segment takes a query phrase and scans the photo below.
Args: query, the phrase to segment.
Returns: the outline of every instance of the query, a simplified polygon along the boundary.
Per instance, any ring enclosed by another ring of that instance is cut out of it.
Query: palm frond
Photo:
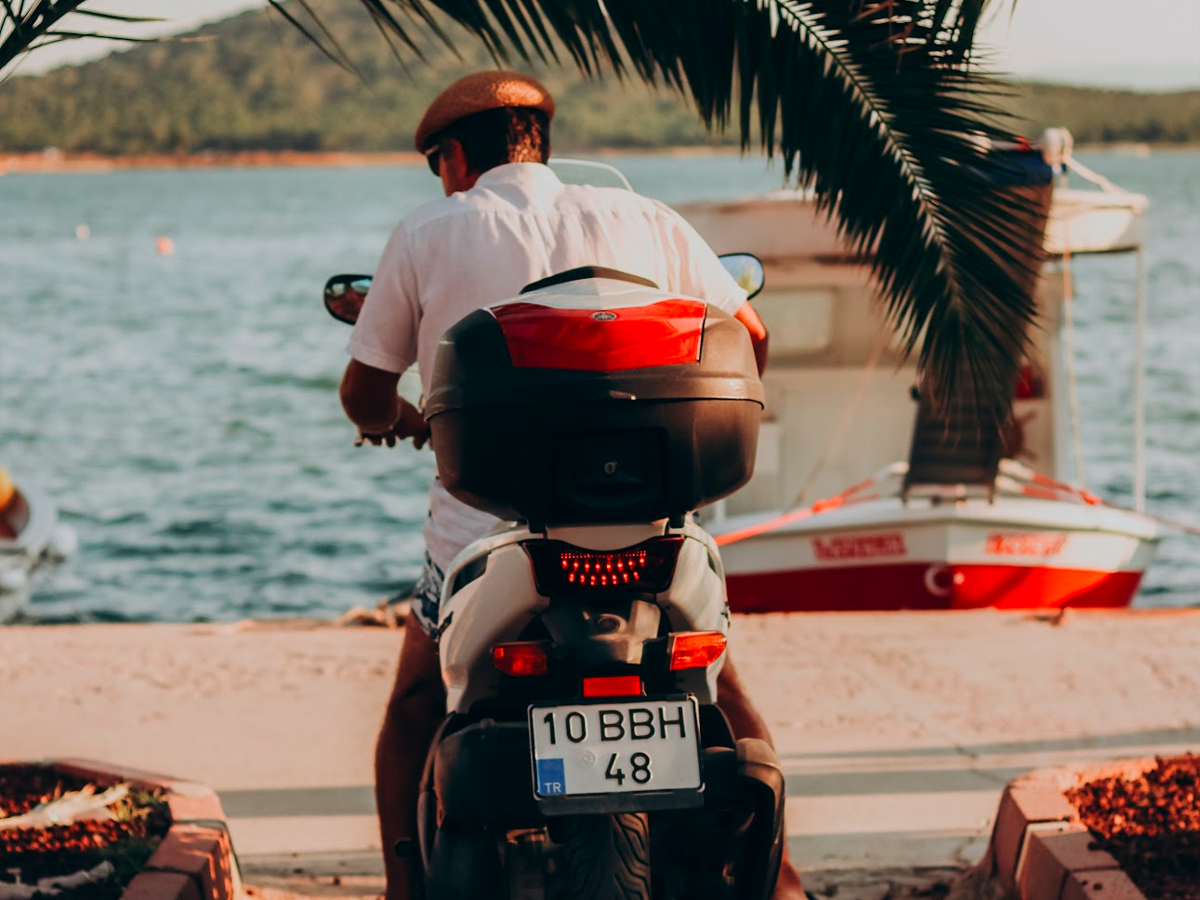
[[[689,94],[708,127],[719,130],[736,121],[743,146],[781,157],[788,177],[815,190],[820,208],[831,216],[849,247],[870,258],[888,312],[939,399],[964,388],[996,401],[1009,395],[1035,312],[1031,288],[1039,261],[1040,223],[1016,198],[997,189],[986,174],[990,164],[982,139],[1007,139],[1011,133],[996,104],[1010,89],[983,70],[973,40],[988,0],[547,0],[363,0],[382,29],[391,27],[376,12],[386,4],[423,21],[442,13],[480,39],[496,61],[554,62],[562,50],[586,76],[608,69]]]
[[[317,30],[313,31],[302,21],[291,13],[289,8],[278,0],[268,0],[272,8],[279,12],[288,22],[296,28],[330,60],[347,71],[355,72],[354,66],[331,33],[317,20]],[[304,0],[300,0],[300,4],[311,17],[312,13]]]
[[[609,71],[687,94],[710,129],[738,128],[744,150],[757,146],[768,156],[781,156],[787,177],[813,190],[851,248],[870,259],[889,314],[940,399],[964,387],[995,399],[1009,395],[1034,311],[1031,291],[1040,245],[1039,224],[1014,196],[997,190],[986,176],[990,161],[978,138],[1007,139],[1009,127],[995,107],[1008,89],[984,71],[974,41],[989,0],[434,0],[358,0],[399,56],[418,53],[416,36],[431,32],[453,49],[453,39],[439,25],[449,19],[475,36],[498,63],[567,60],[589,77]],[[0,72],[16,54],[40,42],[84,35],[54,27],[87,0],[0,0]],[[268,1],[332,59],[351,69],[354,63],[307,1]]]
[[[79,15],[126,23],[158,23],[166,21],[165,19],[158,17],[135,16],[80,8],[75,11],[77,15]]]
[[[88,38],[130,42],[144,42],[151,39],[131,37],[104,32],[57,28],[58,24],[67,16],[74,15],[128,24],[161,22],[159,18],[133,16],[81,8],[88,0],[16,0],[0,0],[0,73],[4,72],[13,61],[30,50],[69,40]]]
[[[62,17],[74,11],[85,0],[37,0],[29,4],[21,0],[14,5],[12,0],[1,0],[5,12],[0,19],[0,72],[4,71],[11,62],[37,43]]]
[[[121,43],[156,43],[165,41],[192,42],[198,39],[192,38],[165,38],[156,36],[142,37],[127,35],[117,35],[57,29],[52,29],[45,32],[43,36],[31,49],[70,40],[86,39],[101,39]]]

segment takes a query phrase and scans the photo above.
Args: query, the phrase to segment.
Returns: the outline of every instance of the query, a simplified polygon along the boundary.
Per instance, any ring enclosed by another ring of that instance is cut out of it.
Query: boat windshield
[[[554,158],[548,164],[565,184],[581,184],[599,187],[615,187],[633,191],[633,187],[623,173],[614,166],[601,162],[569,158]]]

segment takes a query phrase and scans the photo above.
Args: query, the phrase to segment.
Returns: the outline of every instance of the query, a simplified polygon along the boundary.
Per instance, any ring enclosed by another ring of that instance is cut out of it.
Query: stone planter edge
[[[1155,757],[1038,769],[1009,782],[1001,796],[986,862],[1004,887],[1021,900],[1149,900],[1121,869],[1117,860],[1106,852],[1090,848],[1094,840],[1065,794],[1068,789],[1099,778],[1119,776],[1136,777],[1158,764]]]
[[[127,782],[142,789],[162,791],[168,805],[171,822],[167,833],[141,873],[128,884],[121,900],[240,900],[243,896],[241,878],[223,808],[215,791],[201,784],[119,765],[84,759],[64,758],[42,760],[37,763],[99,784]]]

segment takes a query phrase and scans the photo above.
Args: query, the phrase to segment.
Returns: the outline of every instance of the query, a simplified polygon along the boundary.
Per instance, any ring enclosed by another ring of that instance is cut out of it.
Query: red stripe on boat
[[[1116,608],[1129,606],[1143,574],[1136,571],[1109,572],[1045,567],[980,564],[943,564],[923,562],[754,573],[726,573],[730,610],[741,613],[923,609],[968,609],[988,607],[1015,609],[1098,607]]]
[[[706,304],[697,300],[671,299],[640,307],[583,310],[555,308],[527,302],[515,302],[491,308],[504,336],[514,367],[598,371],[605,372],[682,363],[696,363],[699,359]]]

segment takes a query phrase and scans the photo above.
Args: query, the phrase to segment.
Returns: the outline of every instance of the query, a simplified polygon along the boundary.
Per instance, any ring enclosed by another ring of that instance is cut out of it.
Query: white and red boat
[[[70,526],[59,521],[57,508],[45,493],[29,480],[10,478],[0,466],[0,624],[6,623],[28,609],[34,577],[47,565],[62,561],[74,553],[78,545],[76,534]]]
[[[1054,188],[1046,237],[1048,256],[1037,289],[1041,321],[1014,398],[1012,425],[993,442],[947,438],[947,424],[918,399],[916,367],[904,359],[899,340],[883,317],[868,271],[840,242],[833,226],[818,213],[813,198],[790,190],[733,202],[688,204],[680,209],[718,252],[751,251],[764,261],[767,288],[753,303],[771,331],[771,362],[764,379],[767,401],[755,476],[739,493],[706,511],[706,526],[721,544],[732,609],[745,612],[870,609],[1122,607],[1130,604],[1161,537],[1151,517],[1107,504],[1081,487],[1071,354],[1071,266],[1086,253],[1128,253],[1137,258],[1139,291],[1130,303],[1135,329],[1135,368],[1129,374],[1136,406],[1135,505],[1142,509],[1141,351],[1143,215],[1149,202],[1095,177],[1102,190],[1066,190],[1064,173]],[[1070,158],[1069,145],[1054,163],[1094,176]]]

